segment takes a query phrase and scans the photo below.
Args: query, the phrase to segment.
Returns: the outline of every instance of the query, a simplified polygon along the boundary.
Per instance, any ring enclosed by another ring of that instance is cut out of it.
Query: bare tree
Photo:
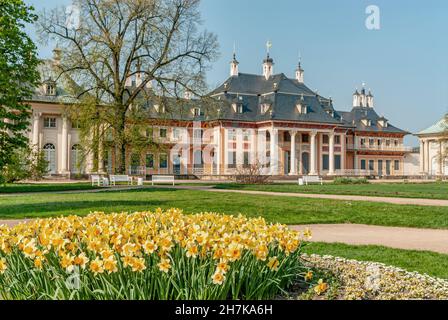
[[[187,92],[199,97],[205,96],[207,89],[204,73],[218,54],[218,46],[216,36],[206,31],[200,31],[201,21],[199,11],[200,0],[78,0],[77,8],[80,20],[67,19],[65,9],[61,8],[40,14],[40,33],[44,41],[50,38],[57,41],[62,50],[59,66],[61,76],[68,76],[73,82],[77,98],[89,97],[94,99],[96,104],[105,106],[98,115],[102,114],[107,125],[112,128],[117,154],[118,171],[125,172],[126,147],[129,143],[126,132],[127,117],[130,109],[152,99],[163,100],[169,98],[179,98]],[[129,82],[130,77],[136,79],[132,87]],[[104,132],[109,128],[104,127]]]

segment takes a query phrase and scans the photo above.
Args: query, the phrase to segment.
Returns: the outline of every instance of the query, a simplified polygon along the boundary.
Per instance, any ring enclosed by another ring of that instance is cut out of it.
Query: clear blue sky
[[[275,73],[282,72],[292,77],[301,51],[303,66],[305,70],[305,81],[310,88],[317,89],[323,96],[332,96],[337,110],[351,110],[352,92],[364,81],[372,90],[376,100],[376,110],[387,117],[395,125],[412,132],[416,132],[432,124],[448,111],[448,1],[444,0],[368,0],[276,0],[202,0],[201,10],[205,28],[217,34],[221,49],[221,56],[207,76],[211,87],[225,80],[229,73],[229,63],[235,42],[237,49],[237,57],[240,62],[240,72],[261,73],[261,62],[265,55],[265,44],[268,39],[273,43],[271,54],[275,62]],[[365,27],[367,5],[377,5],[381,11],[381,29],[372,31]],[[39,11],[44,8],[70,4],[72,0],[25,0]],[[51,56],[51,48],[40,46],[40,56],[45,57]],[[417,140],[410,138],[407,143],[415,144]]]

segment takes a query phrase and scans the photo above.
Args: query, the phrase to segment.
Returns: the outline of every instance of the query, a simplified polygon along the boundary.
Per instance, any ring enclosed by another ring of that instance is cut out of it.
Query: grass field
[[[69,191],[85,190],[95,189],[95,187],[92,187],[90,183],[72,183],[54,184],[50,184],[40,183],[38,184],[14,184],[0,185],[0,194],[11,193],[23,193],[46,192]]]
[[[448,255],[424,251],[401,250],[378,246],[358,246],[341,244],[311,243],[304,248],[304,252],[311,254],[329,255],[362,261],[380,262],[388,265],[392,265],[410,271],[416,271],[420,273],[426,273],[431,276],[448,279]]]
[[[435,199],[448,199],[448,183],[439,182],[441,183],[403,183],[361,184],[357,185],[353,184],[345,185],[339,185],[330,183],[322,185],[316,185],[300,186],[296,184],[280,184],[258,185],[224,184],[217,184],[214,188],[225,189],[232,189],[276,192],[322,194],[347,195],[375,196],[386,197],[418,198]]]
[[[241,213],[251,217],[258,216],[265,217],[268,221],[290,224],[335,223],[355,223],[388,226],[400,226],[430,228],[448,228],[448,207],[430,207],[349,201],[251,195],[229,193],[227,194],[202,191],[166,189],[143,189],[145,190],[117,191],[95,193],[45,194],[4,196],[0,197],[0,218],[5,219],[47,217],[74,214],[84,215],[94,211],[111,212],[153,210],[159,207],[166,209],[171,207],[182,208],[187,213],[195,213],[209,211],[230,214],[236,214]]]

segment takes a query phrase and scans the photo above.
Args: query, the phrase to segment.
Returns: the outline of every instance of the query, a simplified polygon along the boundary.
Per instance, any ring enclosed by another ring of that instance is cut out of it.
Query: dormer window
[[[197,117],[201,115],[201,109],[197,107],[196,107],[192,109],[192,112],[195,117]]]
[[[165,106],[155,105],[154,106],[155,110],[159,113],[165,113],[166,111]]]
[[[388,121],[385,119],[380,119],[378,122],[379,126],[384,127],[382,128],[387,128],[388,126]]]
[[[233,103],[232,106],[234,112],[237,113],[241,113],[239,114],[243,113],[243,105],[240,103]]]
[[[270,104],[265,103],[260,105],[260,110],[261,114],[265,114],[270,108]]]
[[[56,94],[56,83],[54,81],[50,80],[49,80],[44,83],[45,94],[48,96],[55,96]]]
[[[332,117],[334,117],[334,111],[330,110],[325,111],[328,112],[326,113]]]
[[[300,114],[307,114],[308,112],[308,107],[305,105],[301,104],[297,104],[296,106],[297,110],[299,113]]]
[[[361,121],[364,126],[370,127],[371,125],[371,120],[367,119],[362,119]]]

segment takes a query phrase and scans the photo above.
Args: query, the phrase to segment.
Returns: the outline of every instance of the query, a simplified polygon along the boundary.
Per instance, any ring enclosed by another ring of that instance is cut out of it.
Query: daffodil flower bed
[[[299,233],[279,224],[267,224],[263,218],[253,219],[209,213],[193,215],[184,215],[181,210],[174,209],[163,211],[159,209],[153,212],[111,214],[93,213],[86,217],[73,216],[62,218],[37,220],[11,228],[0,226],[0,299],[268,299],[276,296],[298,279],[304,279],[308,271],[303,265],[300,258],[302,238]]]
[[[427,300],[448,300],[448,281],[415,272],[411,272],[395,267],[385,265],[381,263],[367,262],[352,260],[330,256],[310,255],[303,255],[302,257],[306,266],[322,271],[330,272],[335,276],[339,283],[338,293],[336,299],[345,300],[418,300],[422,299]],[[326,293],[316,290],[317,294]]]

